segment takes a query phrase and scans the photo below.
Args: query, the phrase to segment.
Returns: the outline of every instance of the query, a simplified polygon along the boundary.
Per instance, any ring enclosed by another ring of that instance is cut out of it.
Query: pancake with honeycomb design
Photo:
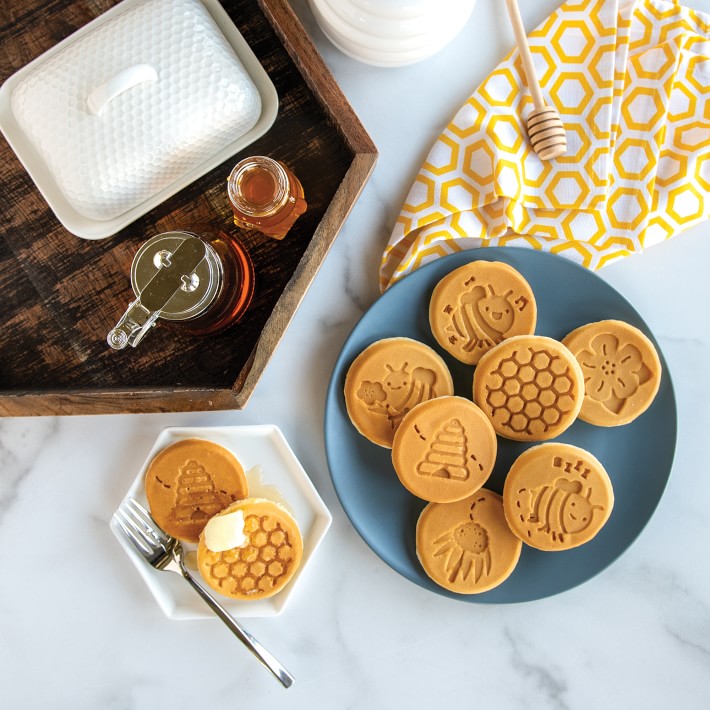
[[[519,441],[540,441],[554,438],[567,429],[578,416],[584,397],[584,379],[581,367],[570,350],[557,340],[543,336],[515,336],[502,342],[482,357],[474,373],[473,392],[474,400],[489,418],[496,432],[506,438]]]
[[[456,269],[443,278],[435,287],[430,301],[429,316],[431,330],[438,343],[452,355],[463,363],[476,365],[484,354],[508,337],[534,333],[537,317],[537,307],[531,287],[519,272],[505,263],[477,260]]]
[[[416,554],[426,574],[441,587],[460,594],[476,594],[490,590],[505,581],[517,566],[523,544],[510,530],[505,518],[501,496],[489,490],[482,488],[471,496],[455,503],[429,503],[420,515],[416,528]]]
[[[450,372],[443,360],[433,349],[418,341],[403,337],[395,337],[380,340],[370,345],[357,356],[347,372],[344,389],[347,412],[353,424],[359,432],[373,443],[388,448],[392,446],[394,435],[406,414],[420,403],[442,396],[453,395],[453,383]]]
[[[243,467],[233,454],[225,448],[213,442],[200,439],[187,439],[175,443],[160,451],[150,463],[145,475],[145,491],[151,513],[158,524],[165,532],[183,541],[196,543],[207,521],[234,501],[245,498],[248,494],[248,486]]]
[[[532,447],[521,454],[513,464],[505,480],[503,498],[505,516],[513,533],[528,545],[545,551],[560,551],[580,546],[595,537],[610,517],[614,501],[612,483],[602,464],[588,451],[572,445],[555,442]]]
[[[452,502],[468,497],[485,483],[493,469],[497,450],[497,440],[491,424],[481,409],[468,399],[453,396],[434,399],[418,405],[406,415],[395,435],[392,452],[392,462],[400,481],[413,494],[427,501],[440,502]]]
[[[218,517],[240,512],[243,519],[243,538],[238,546],[216,552],[208,548],[205,534],[201,534],[197,552],[197,562],[200,573],[209,586],[223,595],[240,600],[264,599],[277,593],[287,585],[300,565],[303,553],[302,537],[296,522],[284,507],[272,501],[258,498],[251,498],[236,502],[217,515]]]
[[[585,396],[579,416],[581,420],[600,426],[617,426],[629,423],[645,412],[654,400],[660,385],[662,369],[660,359],[652,342],[643,332],[627,323],[616,320],[606,320],[585,325],[568,334],[562,341],[576,357],[582,368],[585,381]]]

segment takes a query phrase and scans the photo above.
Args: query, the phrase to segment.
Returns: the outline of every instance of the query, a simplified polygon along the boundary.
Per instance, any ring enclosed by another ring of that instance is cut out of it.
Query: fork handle
[[[195,581],[181,562],[179,562],[182,575],[205,602],[251,652],[263,666],[271,672],[282,684],[286,689],[294,683],[294,678],[274,656],[256,639],[233,618],[227,610]]]

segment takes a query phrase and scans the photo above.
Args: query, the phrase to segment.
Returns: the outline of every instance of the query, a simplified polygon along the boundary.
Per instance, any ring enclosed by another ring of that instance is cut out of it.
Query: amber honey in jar
[[[234,215],[234,224],[240,227],[257,230],[266,235],[276,239],[283,239],[289,231],[298,217],[305,212],[307,206],[302,185],[296,177],[283,163],[264,156],[253,156],[240,161],[233,169],[228,179],[228,193]]]
[[[254,292],[254,269],[248,253],[238,239],[225,233],[199,228],[196,232],[177,231],[162,233],[150,239],[140,247],[133,260],[131,268],[131,285],[136,297],[129,305],[115,327],[110,332],[107,339],[112,348],[119,350],[129,345],[135,347],[158,321],[170,329],[196,335],[207,335],[219,333],[238,322],[249,306]]]

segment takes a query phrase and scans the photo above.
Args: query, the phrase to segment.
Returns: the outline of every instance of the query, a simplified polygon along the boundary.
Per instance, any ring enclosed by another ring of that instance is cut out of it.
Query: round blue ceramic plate
[[[405,336],[422,341],[440,353],[452,372],[456,394],[471,398],[473,368],[456,361],[437,345],[428,326],[428,306],[433,287],[450,271],[472,260],[503,261],[518,270],[529,282],[535,294],[538,307],[537,333],[559,339],[585,323],[611,318],[625,321],[641,329],[659,347],[642,318],[618,292],[590,271],[563,258],[533,250],[505,247],[456,253],[421,268],[390,288],[363,316],[347,340],[338,359],[328,389],[325,416],[326,453],[333,482],[343,508],[362,538],[385,563],[414,583],[444,596],[477,603],[508,603],[534,600],[563,592],[590,579],[619,557],[640,533],[657,506],[670,475],[676,440],[676,405],[665,359],[658,349],[664,369],[660,389],[651,407],[633,423],[615,428],[600,428],[577,420],[558,440],[588,449],[603,463],[613,482],[616,503],[609,521],[594,539],[582,547],[562,552],[542,552],[524,545],[518,566],[505,582],[489,592],[468,596],[456,595],[434,584],[422,570],[415,552],[415,528],[418,517],[425,504],[402,487],[392,467],[390,451],[372,444],[358,433],[348,418],[343,395],[344,378],[352,361],[367,345],[386,337]],[[501,493],[507,471],[517,456],[533,444],[514,442],[500,438],[496,465],[486,487]]]

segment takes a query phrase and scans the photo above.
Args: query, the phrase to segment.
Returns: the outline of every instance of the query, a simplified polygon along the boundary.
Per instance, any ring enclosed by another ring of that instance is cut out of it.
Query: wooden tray
[[[375,147],[285,0],[223,0],[222,4],[252,48],[276,86],[280,102],[278,118],[265,136],[113,237],[99,242],[84,241],[70,234],[59,224],[6,142],[0,141],[0,182],[4,201],[0,245],[0,283],[2,322],[0,330],[0,415],[98,414],[103,413],[236,409],[244,407],[267,363],[374,166],[377,155]],[[156,328],[137,349],[110,351],[104,339],[133,296],[129,280],[130,263],[141,242],[158,233],[207,223],[217,229],[230,228],[231,214],[226,195],[226,177],[238,159],[257,153],[285,161],[302,181],[310,208],[281,243],[252,231],[239,234],[254,260],[257,286],[253,302],[243,321],[222,335],[199,339]],[[14,0],[0,8],[0,81],[116,3],[109,0],[58,0],[49,4],[36,0]]]

